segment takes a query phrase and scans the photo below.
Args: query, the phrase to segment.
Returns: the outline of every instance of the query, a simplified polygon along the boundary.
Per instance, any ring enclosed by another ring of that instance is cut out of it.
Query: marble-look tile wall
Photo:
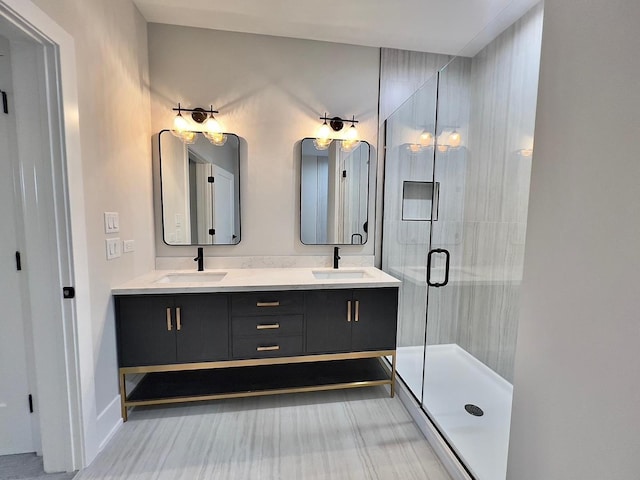
[[[456,343],[508,380],[512,381],[518,318],[519,293],[524,255],[524,240],[526,224],[531,166],[530,150],[533,144],[542,25],[542,3],[534,8],[472,59],[470,80],[471,109],[465,191],[462,267],[475,272],[477,281],[459,286],[458,335]]]
[[[435,121],[436,83],[429,82],[388,119],[385,175],[383,268],[403,280],[400,311],[399,347],[424,344],[425,322],[427,317],[427,342],[431,344],[457,343],[511,382],[517,329],[519,289],[523,259],[531,157],[526,151],[532,149],[542,20],[542,4],[529,12],[473,58],[456,57],[441,72],[437,90],[438,106],[438,134],[455,130],[462,136],[462,146],[445,152],[429,150],[412,153],[407,148],[422,128],[433,128]],[[440,183],[439,217],[435,222],[407,222],[401,220],[402,180],[435,181]],[[426,256],[429,248],[445,248],[451,252],[452,262],[449,286],[426,291]],[[386,85],[384,73],[395,66],[399,53],[386,55],[383,49],[381,85]],[[384,100],[391,93],[381,88],[380,119],[392,100]]]

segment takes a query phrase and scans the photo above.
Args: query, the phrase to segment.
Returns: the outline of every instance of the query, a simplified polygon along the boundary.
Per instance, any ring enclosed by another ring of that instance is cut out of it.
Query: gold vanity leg
[[[390,394],[391,398],[393,398],[395,394],[395,388],[396,366],[396,350],[392,355],[392,366],[391,379]]]
[[[125,374],[120,372],[119,376],[120,391],[121,401],[121,411],[123,422],[126,422],[128,418],[127,409],[125,405],[126,396]]]

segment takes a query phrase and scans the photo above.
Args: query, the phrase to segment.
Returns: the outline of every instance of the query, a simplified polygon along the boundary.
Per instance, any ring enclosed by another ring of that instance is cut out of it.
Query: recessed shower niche
[[[424,221],[437,220],[438,214],[439,182],[404,181],[402,193],[402,221]]]

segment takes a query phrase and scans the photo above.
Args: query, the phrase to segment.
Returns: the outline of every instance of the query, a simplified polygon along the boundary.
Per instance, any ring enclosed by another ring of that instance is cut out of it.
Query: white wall
[[[149,24],[149,60],[152,95],[152,128],[154,133],[171,126],[175,113],[170,110],[179,102],[186,107],[207,107],[211,104],[220,112],[216,117],[226,131],[238,134],[241,138],[241,178],[242,236],[240,245],[205,247],[205,255],[219,257],[320,255],[330,260],[331,246],[305,246],[300,242],[299,219],[300,139],[315,135],[321,123],[318,118],[325,112],[343,117],[353,115],[360,121],[358,128],[362,139],[376,146],[377,133],[379,50],[374,48],[156,24]],[[156,211],[156,248],[159,257],[194,257],[195,247],[170,247],[163,244],[158,221],[160,214]],[[342,247],[341,255],[373,255],[375,234],[371,232],[367,245]],[[373,204],[369,212],[373,221]]]
[[[640,474],[640,354],[640,290],[638,280],[640,269],[640,64],[637,57],[640,50],[640,3],[626,0],[567,2],[563,0],[546,0],[526,252],[516,364],[508,476],[509,480],[636,479]]]
[[[87,233],[91,285],[76,285],[77,289],[90,289],[92,318],[79,318],[78,322],[91,322],[93,334],[93,356],[95,364],[95,389],[98,438],[91,440],[103,441],[119,419],[117,368],[113,309],[110,291],[112,286],[152,269],[154,264],[152,192],[146,23],[130,0],[95,1],[67,0],[33,0],[37,5],[72,36],[75,42],[78,79],[79,115]],[[104,211],[120,212],[120,239],[135,239],[136,251],[113,261],[106,261],[103,216]]]

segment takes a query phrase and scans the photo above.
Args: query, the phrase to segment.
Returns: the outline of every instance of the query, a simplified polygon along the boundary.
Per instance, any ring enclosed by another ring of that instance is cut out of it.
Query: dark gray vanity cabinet
[[[232,309],[231,324],[232,332],[231,339],[232,359],[254,359],[276,357],[298,356],[304,354],[304,293],[297,291],[274,291],[275,292],[240,293],[232,295],[231,300]]]
[[[398,288],[377,288],[373,289],[323,290],[305,292],[306,352],[312,354],[388,350],[395,350],[396,345],[397,312]]]
[[[186,294],[182,295],[129,295],[116,297],[116,323],[119,363],[120,367],[130,367],[227,360],[229,356],[229,333],[228,296],[221,294],[216,295],[204,294]]]
[[[115,299],[120,391],[122,416],[126,422],[128,407],[271,394],[389,385],[392,397],[394,388],[398,287],[377,287],[360,289],[348,288],[343,289],[197,293],[181,294],[116,295]],[[126,375],[146,373],[131,392],[127,392]],[[380,358],[391,356],[391,370],[379,362]]]

